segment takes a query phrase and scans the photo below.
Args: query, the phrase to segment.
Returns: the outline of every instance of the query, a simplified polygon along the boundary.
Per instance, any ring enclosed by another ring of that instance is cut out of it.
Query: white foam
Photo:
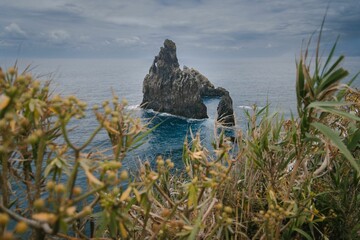
[[[144,110],[150,113],[153,113],[159,116],[168,117],[172,117],[181,119],[186,121],[190,123],[195,122],[201,122],[206,120],[208,119],[200,119],[188,118],[181,116],[175,115],[168,113],[162,112],[158,112],[151,109],[146,109]]]
[[[251,110],[253,108],[250,106],[245,106],[241,105],[239,106],[238,107],[238,108],[245,109],[247,109]]]
[[[138,104],[136,105],[132,105],[124,107],[128,110],[139,110],[140,109],[140,105]]]

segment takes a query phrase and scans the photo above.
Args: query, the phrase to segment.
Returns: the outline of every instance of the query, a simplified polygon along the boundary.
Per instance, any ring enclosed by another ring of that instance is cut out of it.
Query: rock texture
[[[185,66],[181,71],[176,54],[176,46],[174,42],[167,39],[164,43],[164,47],[161,47],[159,54],[155,58],[149,72],[145,77],[143,84],[143,100],[141,106],[146,109],[152,109],[159,112],[164,112],[189,118],[194,118],[198,119],[207,118],[207,109],[202,100],[203,97],[221,97],[222,107],[218,106],[218,112],[219,116],[224,116],[224,114],[230,113],[230,107],[232,107],[232,101],[228,92],[223,88],[215,88],[213,84],[203,75],[196,70]],[[220,112],[224,110],[225,112]]]
[[[234,116],[232,99],[231,98],[228,91],[224,90],[226,91],[222,97],[221,98],[217,108],[218,117],[217,119],[222,125],[227,126],[234,126],[235,124],[235,120]]]

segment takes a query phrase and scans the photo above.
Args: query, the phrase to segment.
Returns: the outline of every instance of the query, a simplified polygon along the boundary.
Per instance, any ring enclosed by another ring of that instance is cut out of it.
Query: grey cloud
[[[13,40],[16,36],[27,43],[24,47],[28,46],[35,47],[40,51],[52,53],[70,47],[88,55],[98,56],[98,53],[121,53],[137,56],[158,50],[165,38],[172,38],[187,53],[201,55],[228,56],[229,54],[241,56],[248,54],[281,54],[297,50],[301,43],[302,39],[306,38],[315,30],[319,28],[329,0],[301,0],[297,1],[281,0],[221,0],[148,0],[126,1],[110,0],[103,2],[92,0],[80,0],[75,2],[70,0],[47,1],[42,0],[19,1],[15,0],[2,0],[2,8],[4,14],[0,15],[0,25],[4,30],[0,38],[4,38],[5,28],[15,22],[19,28],[12,27]],[[360,34],[360,0],[339,0],[331,1],[325,28],[327,36],[341,34],[346,44],[356,47],[356,41]],[[7,49],[6,44],[14,43],[5,39],[0,40],[0,49]],[[6,36],[10,37],[9,31]]]
[[[63,30],[52,30],[54,31],[50,31],[48,35],[48,40],[52,43],[53,43],[57,45],[63,45],[67,43],[70,39],[70,35],[67,31]]]
[[[115,39],[115,42],[123,46],[137,46],[146,44],[141,40],[141,38],[137,36],[132,36],[134,37],[120,37]]]
[[[13,22],[13,23],[9,24],[11,25],[6,26],[4,30],[5,34],[5,38],[8,38],[16,40],[22,40],[27,38],[27,33],[17,24]]]

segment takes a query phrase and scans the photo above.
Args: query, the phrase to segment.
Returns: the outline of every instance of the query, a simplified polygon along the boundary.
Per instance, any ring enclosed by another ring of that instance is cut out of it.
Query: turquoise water
[[[179,169],[182,165],[181,160],[182,144],[190,129],[194,132],[200,131],[204,144],[209,147],[213,137],[218,99],[207,99],[205,102],[208,108],[209,119],[201,120],[184,119],[166,114],[159,114],[149,111],[140,110],[138,106],[142,99],[142,82],[152,62],[152,59],[128,60],[108,59],[19,59],[20,68],[30,64],[34,67],[33,72],[53,78],[53,87],[55,91],[64,95],[74,94],[79,98],[88,102],[90,107],[95,104],[101,104],[103,100],[111,99],[112,90],[121,98],[126,98],[129,103],[128,110],[145,121],[149,118],[153,118],[152,126],[161,122],[160,126],[151,133],[143,146],[128,155],[124,163],[128,168],[132,168],[140,161],[148,160],[152,163],[157,155],[162,155],[172,158]],[[180,59],[180,65],[185,65],[196,69],[209,78],[214,85],[224,87],[229,91],[232,98],[237,121],[237,128],[245,127],[246,121],[243,110],[249,109],[253,104],[264,106],[269,102],[272,110],[283,112],[288,117],[291,111],[296,112],[295,85],[295,77],[296,71],[294,58],[251,58],[253,59],[219,60],[197,59]],[[91,110],[89,110],[85,119],[73,124],[77,126],[71,134],[72,140],[77,143],[81,144],[97,125]],[[353,75],[360,70],[360,58],[346,58],[345,66]],[[93,146],[110,146],[106,133],[101,131],[94,141]],[[6,68],[14,64],[14,59],[0,59],[0,66]],[[360,88],[360,78],[353,84]]]

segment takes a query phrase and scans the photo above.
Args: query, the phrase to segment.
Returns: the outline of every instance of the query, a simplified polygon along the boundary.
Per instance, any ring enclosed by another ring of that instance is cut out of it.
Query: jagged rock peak
[[[159,52],[158,56],[155,57],[152,67],[150,69],[150,73],[160,73],[164,77],[174,71],[180,70],[179,69],[179,65],[176,53],[176,46],[174,42],[168,39],[167,38],[164,42],[164,46],[160,48],[160,52]]]

